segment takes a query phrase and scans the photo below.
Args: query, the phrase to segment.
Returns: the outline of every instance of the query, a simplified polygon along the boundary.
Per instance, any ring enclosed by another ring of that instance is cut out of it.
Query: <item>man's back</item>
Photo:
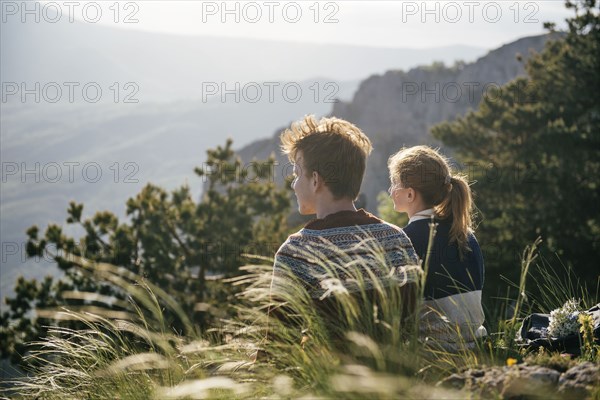
[[[329,280],[324,282],[324,278],[338,277],[350,293],[359,289],[351,284],[352,279],[348,275],[349,269],[360,271],[365,279],[365,285],[370,289],[372,275],[376,276],[384,286],[398,281],[416,282],[419,262],[410,240],[401,229],[385,222],[361,209],[357,211],[342,211],[310,222],[298,232],[289,236],[275,256],[274,276],[282,276],[282,268],[287,268],[305,287],[313,298],[320,298],[327,293]],[[393,276],[383,276],[393,270]]]

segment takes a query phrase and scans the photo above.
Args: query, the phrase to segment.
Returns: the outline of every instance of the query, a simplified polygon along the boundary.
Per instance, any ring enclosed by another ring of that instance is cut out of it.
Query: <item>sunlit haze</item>
[[[544,33],[543,22],[555,22],[560,28],[568,14],[563,1],[548,1],[357,1],[225,1],[164,1],[78,2],[71,8],[60,2],[43,2],[59,6],[47,9],[50,16],[54,8],[60,9],[63,18],[71,17],[77,20],[97,21],[96,23],[115,27],[176,34],[250,38],[313,43],[346,44],[398,48],[422,48],[453,45],[468,45],[491,49],[521,37]],[[102,8],[101,17],[97,18],[97,4]]]

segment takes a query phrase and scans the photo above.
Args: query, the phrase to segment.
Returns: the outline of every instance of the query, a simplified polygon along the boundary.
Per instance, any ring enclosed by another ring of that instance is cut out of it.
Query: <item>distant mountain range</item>
[[[366,197],[367,209],[377,211],[377,195],[389,187],[387,164],[388,157],[403,146],[422,144],[439,145],[429,133],[431,127],[443,121],[451,120],[477,107],[484,92],[491,88],[500,86],[525,73],[524,62],[518,60],[518,54],[522,60],[528,59],[532,51],[540,52],[551,35],[540,35],[521,39],[492,51],[474,62],[450,67],[435,65],[414,68],[406,72],[399,70],[391,70],[382,75],[374,75],[363,81],[351,101],[342,101],[333,105],[330,115],[345,119],[357,125],[372,139],[374,150],[369,159],[362,190]],[[285,166],[288,162],[279,149],[279,135],[282,129],[278,129],[274,136],[254,142],[240,149],[239,154],[243,160],[262,159],[275,154],[279,165]],[[287,170],[280,167],[276,179],[281,183]]]
[[[138,97],[143,102],[201,99],[203,84],[210,82],[242,82],[289,81],[297,82],[325,78],[336,81],[355,81],[375,73],[382,73],[390,69],[405,69],[430,63],[435,60],[451,64],[458,60],[472,60],[484,53],[486,49],[470,46],[450,46],[424,49],[388,48],[342,45],[320,45],[304,43],[258,40],[253,39],[174,35],[121,29],[80,22],[69,23],[66,18],[57,23],[20,23],[19,18],[10,18],[1,24],[2,82],[80,82],[99,82],[105,89],[115,82],[121,83],[134,82],[140,87]]]

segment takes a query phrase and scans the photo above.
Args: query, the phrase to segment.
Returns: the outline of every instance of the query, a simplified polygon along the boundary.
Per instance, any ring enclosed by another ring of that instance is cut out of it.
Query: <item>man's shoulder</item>
[[[397,232],[404,233],[404,230],[396,225],[384,220],[381,220],[380,224],[383,226],[384,226],[391,231]]]
[[[282,243],[277,251],[277,253],[279,253],[287,248],[294,245],[294,243],[295,243],[299,242],[302,236],[301,231],[302,233],[302,229],[298,231],[289,235],[287,239]]]
[[[407,237],[407,235],[403,228],[401,228],[396,225],[391,223],[384,220],[380,220],[382,221],[378,224],[374,224],[372,227],[374,230],[383,232],[388,235],[396,237],[405,238]]]
[[[276,253],[276,255],[287,254],[294,254],[298,252],[298,249],[306,248],[306,247],[318,244],[321,240],[319,238],[320,235],[316,235],[312,233],[305,228],[300,229],[300,230],[289,235],[286,240],[282,243]]]

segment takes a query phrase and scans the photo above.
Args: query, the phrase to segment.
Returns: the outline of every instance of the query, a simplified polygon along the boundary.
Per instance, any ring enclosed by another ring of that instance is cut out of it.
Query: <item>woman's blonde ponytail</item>
[[[462,258],[463,253],[469,250],[468,241],[468,234],[472,228],[472,209],[473,205],[472,201],[471,190],[465,177],[459,175],[451,176],[449,184],[450,186],[445,198],[439,205],[434,206],[434,211],[439,218],[444,219],[448,217],[452,217],[452,223],[449,234],[449,238],[450,242],[456,241]]]

